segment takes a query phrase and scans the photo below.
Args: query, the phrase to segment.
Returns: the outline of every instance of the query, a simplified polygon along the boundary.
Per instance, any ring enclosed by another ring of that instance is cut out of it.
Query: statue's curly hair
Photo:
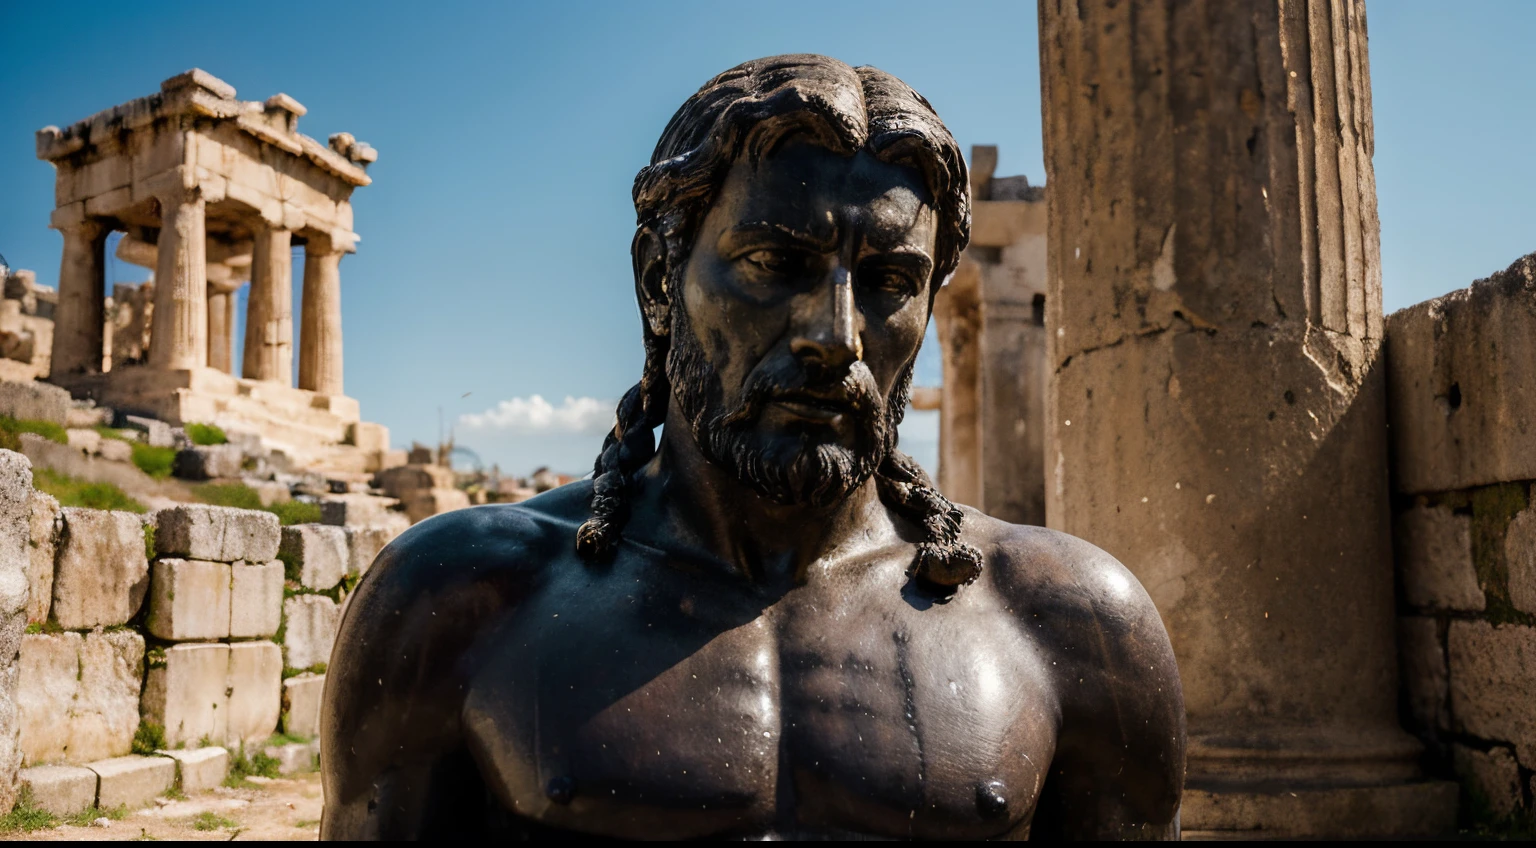
[[[967,170],[958,146],[927,100],[906,84],[877,68],[857,67],[820,55],[785,55],[743,63],[710,80],[682,105],[664,130],[648,165],[637,174],[633,190],[638,223],[634,247],[638,268],[641,239],[648,230],[660,238],[665,254],[667,291],[675,291],[698,228],[733,164],[743,157],[759,162],[792,136],[850,155],[863,149],[883,161],[911,166],[921,172],[937,206],[939,225],[929,302],[956,268],[969,238],[971,216]],[[670,338],[644,327],[645,364],[641,381],[625,393],[617,408],[615,425],[595,462],[591,517],[577,531],[576,550],[590,562],[609,557],[627,520],[630,477],[655,455],[654,429],[663,423],[671,393],[666,367]],[[910,457],[892,448],[875,473],[881,500],[925,533],[911,571],[920,578],[947,588],[969,583],[981,573],[980,552],[958,540],[963,516]],[[898,422],[910,393],[910,367],[890,401]]]

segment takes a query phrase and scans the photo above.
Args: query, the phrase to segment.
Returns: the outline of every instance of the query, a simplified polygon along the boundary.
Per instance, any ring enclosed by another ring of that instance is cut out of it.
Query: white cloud
[[[586,397],[566,397],[561,405],[555,406],[536,393],[526,398],[517,397],[502,401],[492,408],[480,413],[468,413],[460,416],[459,425],[467,430],[484,432],[495,431],[518,435],[527,435],[553,433],[605,433],[613,426],[616,402]]]

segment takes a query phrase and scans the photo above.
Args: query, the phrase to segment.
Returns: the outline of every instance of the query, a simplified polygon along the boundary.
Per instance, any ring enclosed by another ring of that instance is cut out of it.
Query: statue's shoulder
[[[1011,524],[966,508],[967,539],[982,551],[985,565],[983,576],[1012,607],[1033,621],[1043,622],[1062,645],[1071,647],[1078,656],[1097,654],[1099,664],[1141,663],[1141,657],[1157,657],[1155,664],[1173,660],[1165,628],[1152,599],[1131,571],[1105,550],[1072,535],[1042,527]],[[1084,653],[1079,647],[1094,642],[1095,649]]]

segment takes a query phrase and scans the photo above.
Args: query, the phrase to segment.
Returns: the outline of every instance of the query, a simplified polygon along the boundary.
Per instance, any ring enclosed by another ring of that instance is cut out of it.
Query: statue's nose
[[[808,297],[804,307],[800,331],[790,342],[791,353],[805,361],[817,363],[823,367],[836,370],[845,369],[862,358],[863,351],[859,327],[859,316],[854,298],[852,275],[841,264],[832,271],[829,281]]]

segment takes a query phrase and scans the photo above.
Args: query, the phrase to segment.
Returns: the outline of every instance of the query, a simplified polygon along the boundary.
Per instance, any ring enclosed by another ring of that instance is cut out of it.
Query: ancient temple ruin
[[[47,127],[37,133],[37,155],[57,168],[56,205],[50,224],[64,239],[52,341],[51,381],[114,408],[140,411],[171,423],[208,422],[257,433],[288,450],[295,459],[345,470],[375,471],[388,442],[386,428],[360,420],[359,406],[343,390],[340,259],[357,249],[350,194],[371,181],[365,170],[378,154],[346,133],[331,135],[328,146],[296,131],[306,108],[285,93],[257,102],[236,100],[234,87],[199,69],[165,80],[160,92],[99,113],[66,128]],[[106,312],[105,244],[112,231],[122,231],[117,257],[154,269],[154,283],[115,290],[111,320]],[[294,378],[292,249],[304,248],[297,387]],[[236,375],[233,358],[237,290],[250,281],[243,358]]]

